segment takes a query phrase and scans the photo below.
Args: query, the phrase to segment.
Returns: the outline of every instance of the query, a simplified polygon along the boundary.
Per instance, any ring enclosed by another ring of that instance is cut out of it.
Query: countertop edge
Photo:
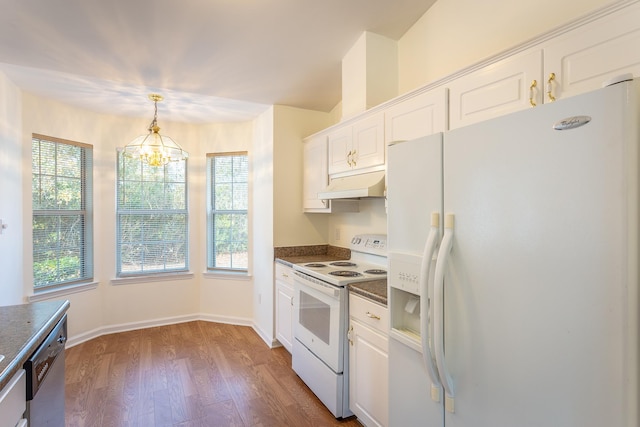
[[[347,284],[349,292],[385,307],[388,307],[387,287],[387,283],[386,279],[366,282],[359,282]]]
[[[19,351],[17,355],[10,361],[5,369],[0,375],[0,392],[18,371],[23,368],[24,364],[31,354],[35,351],[42,340],[53,330],[56,325],[63,317],[70,306],[70,302],[66,299],[59,308],[54,313],[41,329],[28,340]]]
[[[282,258],[276,258],[275,261],[276,263],[284,265],[288,267],[293,268],[293,263]]]

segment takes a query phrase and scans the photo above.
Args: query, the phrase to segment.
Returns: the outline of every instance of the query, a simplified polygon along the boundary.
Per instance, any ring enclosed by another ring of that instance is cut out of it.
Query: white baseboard
[[[222,323],[243,326],[251,326],[265,342],[269,345],[269,343],[260,333],[250,318],[240,318],[225,316],[218,316],[201,313],[191,315],[179,316],[121,324],[105,326],[88,331],[75,336],[69,337],[66,343],[66,347],[69,348],[98,337],[109,334],[134,330],[168,325],[189,322],[199,320],[217,323]]]
[[[270,338],[264,331],[259,328],[257,324],[253,323],[251,325],[254,330],[265,343],[270,347],[268,348],[273,348],[281,346],[280,342],[275,338]]]

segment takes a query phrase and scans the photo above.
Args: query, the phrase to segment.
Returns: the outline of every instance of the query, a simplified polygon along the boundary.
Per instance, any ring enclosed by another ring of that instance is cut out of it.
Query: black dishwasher
[[[25,363],[27,390],[26,394],[27,404],[27,419],[30,427],[51,426],[65,426],[65,345],[67,338],[67,318],[65,314],[40,346]]]

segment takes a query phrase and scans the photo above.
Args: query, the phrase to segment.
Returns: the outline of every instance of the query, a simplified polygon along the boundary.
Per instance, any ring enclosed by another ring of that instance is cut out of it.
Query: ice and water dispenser
[[[391,319],[391,333],[394,338],[421,352],[420,301],[419,279],[422,257],[413,255],[396,253],[389,253],[390,266],[387,279],[389,283],[389,303]]]

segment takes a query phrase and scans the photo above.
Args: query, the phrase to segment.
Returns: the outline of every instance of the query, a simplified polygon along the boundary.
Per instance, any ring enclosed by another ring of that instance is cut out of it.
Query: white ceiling
[[[221,122],[251,119],[271,105],[276,104],[329,112],[341,100],[341,60],[364,30],[398,40],[436,0],[0,0],[0,69],[23,90],[87,109],[114,114],[149,117],[153,110],[147,95],[153,92],[161,93],[166,100],[158,106],[163,120],[194,122]]]

